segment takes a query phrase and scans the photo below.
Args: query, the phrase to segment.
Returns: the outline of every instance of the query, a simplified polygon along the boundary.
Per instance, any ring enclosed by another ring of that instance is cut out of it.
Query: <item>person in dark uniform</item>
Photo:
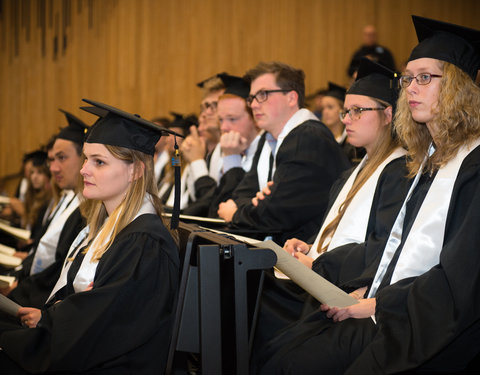
[[[357,79],[347,92],[344,109],[341,115],[355,145],[366,147],[368,153],[356,167],[344,173],[334,184],[330,192],[329,209],[318,234],[311,239],[308,244],[295,238],[287,240],[283,248],[311,269],[313,260],[330,252],[335,253],[335,257],[347,264],[351,262],[350,255],[359,252],[357,248],[370,247],[363,253],[368,253],[370,258],[379,257],[408,190],[410,181],[407,177],[405,151],[402,147],[393,129],[393,109],[398,97],[398,79],[396,73],[368,59],[362,59]],[[263,293],[256,339],[259,347],[274,336],[276,331],[297,320],[313,308],[318,308],[319,304],[290,280],[275,277],[267,272],[266,284]],[[359,272],[363,279],[373,278],[374,274],[368,275],[368,268]]]
[[[475,81],[480,64],[480,31],[425,18],[413,16],[419,43],[413,50],[400,81],[402,86],[396,118],[396,128],[400,137],[406,144],[410,160],[408,168],[413,181],[406,199],[394,224],[371,283],[350,285],[352,289],[368,286],[367,294],[353,292],[360,302],[345,308],[324,306],[297,324],[287,328],[271,341],[257,365],[257,373],[274,374],[316,374],[320,371],[330,374],[352,374],[435,373],[454,372],[473,373],[472,362],[480,354],[480,303],[477,297],[480,293],[480,252],[479,213],[480,197],[480,90]],[[343,268],[319,263],[313,266],[320,272],[337,284]],[[321,256],[316,261],[326,262],[329,258]]]
[[[245,75],[251,83],[250,95],[247,101],[251,108],[258,127],[268,132],[258,163],[258,168],[250,170],[234,192],[233,198],[219,205],[218,215],[238,228],[256,230],[266,233],[276,233],[274,239],[280,243],[294,236],[306,240],[318,231],[328,200],[328,192],[333,183],[350,164],[328,128],[320,122],[312,112],[304,108],[305,95],[303,71],[279,62],[260,63]],[[252,200],[260,190],[266,187],[268,182],[271,187],[271,194],[263,200],[254,204]]]
[[[153,167],[154,147],[162,132],[167,130],[140,118],[104,104],[89,100],[84,101],[109,112],[92,126],[84,146],[85,161],[81,170],[84,183],[83,194],[87,200],[82,207],[87,215],[88,226],[80,232],[72,245],[61,274],[44,308],[40,310],[23,307],[18,314],[24,328],[4,322],[0,330],[0,368],[9,373],[155,374],[163,373],[165,366],[174,308],[179,279],[179,256],[175,241],[161,219],[161,203],[158,197]]]

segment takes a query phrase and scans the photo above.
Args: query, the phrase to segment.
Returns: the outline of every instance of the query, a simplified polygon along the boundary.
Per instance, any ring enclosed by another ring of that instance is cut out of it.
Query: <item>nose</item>
[[[80,171],[80,174],[84,177],[89,174],[88,166],[87,161],[86,159],[83,163],[82,167]]]
[[[56,173],[60,170],[59,166],[60,167],[59,163],[56,159],[52,159],[50,163],[49,169],[52,174]]]
[[[351,124],[351,119],[349,114],[345,114],[347,115],[342,119],[341,118],[341,122],[345,125]],[[339,116],[340,118],[340,115]]]

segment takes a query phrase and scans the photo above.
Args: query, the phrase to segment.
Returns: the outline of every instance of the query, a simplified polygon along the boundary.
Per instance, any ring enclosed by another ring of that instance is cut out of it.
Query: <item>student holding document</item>
[[[402,373],[410,370],[433,373],[462,371],[467,368],[480,351],[480,303],[478,297],[480,293],[480,251],[479,213],[480,201],[480,90],[474,81],[480,66],[480,31],[429,19],[413,16],[419,43],[412,52],[400,81],[402,87],[396,117],[396,125],[399,136],[406,144],[410,160],[408,166],[413,182],[377,264],[373,282],[367,284],[369,291],[357,304],[341,309],[325,306],[280,333],[269,344],[256,363],[256,373],[269,374],[383,374]]]
[[[88,199],[82,207],[87,216],[88,226],[80,232],[71,247],[60,277],[43,309],[20,308],[18,315],[25,328],[4,322],[0,326],[0,368],[8,373],[156,374],[164,372],[174,304],[179,278],[179,258],[176,243],[160,217],[162,210],[154,177],[153,160],[154,147],[164,129],[152,123],[109,106],[92,101],[86,101],[106,113],[93,127],[87,137],[84,147],[85,161],[81,170],[84,184],[83,195]]]
[[[394,72],[366,58],[361,61],[357,79],[346,94],[344,108],[340,115],[348,133],[348,140],[354,147],[365,147],[367,154],[359,165],[352,170],[346,172],[334,184],[330,192],[329,210],[312,246],[296,238],[287,240],[283,248],[311,268],[313,260],[323,253],[318,263],[330,273],[320,273],[341,287],[344,281],[349,283],[345,290],[350,292],[356,289],[355,285],[363,287],[366,279],[373,279],[374,273],[367,266],[373,259],[381,257],[381,251],[408,190],[409,184],[406,166],[405,151],[402,147],[393,129],[393,109],[398,97],[398,80]],[[262,305],[256,339],[259,347],[273,337],[274,333],[288,324],[299,319],[302,313],[311,308],[310,304],[305,305],[305,293],[289,281],[267,277],[262,301]],[[352,265],[342,268],[342,273],[337,276],[332,275],[339,267],[331,267],[332,259]],[[360,253],[356,247],[364,249],[362,257],[354,262],[351,258],[352,254]],[[332,253],[325,257],[327,251]],[[360,279],[353,283],[352,279]]]

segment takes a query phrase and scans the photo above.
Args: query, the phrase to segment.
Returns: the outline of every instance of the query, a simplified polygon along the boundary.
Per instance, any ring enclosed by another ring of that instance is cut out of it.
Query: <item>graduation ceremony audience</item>
[[[173,118],[152,116],[150,121],[98,101],[83,99],[89,106],[80,108],[96,117],[91,127],[70,112],[61,110],[68,123],[44,146],[23,156],[22,176],[14,197],[3,199],[0,218],[31,232],[30,240],[20,241],[1,231],[0,244],[14,245],[13,256],[22,260],[19,267],[0,265],[0,274],[14,279],[0,293],[0,374],[164,374],[182,295],[182,269],[185,246],[172,218],[169,228],[164,217],[181,212],[180,220],[199,223],[195,231],[223,230],[228,237],[252,246],[252,241],[272,239],[287,252],[294,263],[312,275],[317,273],[357,301],[348,307],[330,306],[317,300],[276,268],[263,270],[256,297],[248,357],[249,374],[402,374],[425,373],[471,374],[480,357],[479,249],[480,234],[478,230],[480,197],[480,88],[476,80],[480,66],[480,31],[424,17],[411,16],[418,41],[401,72],[396,72],[393,52],[378,43],[376,27],[368,24],[362,31],[363,43],[353,54],[348,66],[348,88],[327,80],[329,86],[305,97],[305,71],[280,61],[261,61],[242,76],[220,72],[196,84],[203,91],[198,116],[170,112]],[[201,373],[200,367],[184,370],[184,364],[175,362],[173,373]],[[19,304],[16,314],[6,313],[4,299]],[[200,365],[204,358],[193,353],[184,363]],[[233,270],[221,264],[222,279]]]

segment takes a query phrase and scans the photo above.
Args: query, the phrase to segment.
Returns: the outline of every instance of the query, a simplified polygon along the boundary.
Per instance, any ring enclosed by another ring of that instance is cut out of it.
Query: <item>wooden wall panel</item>
[[[201,94],[195,83],[217,72],[224,71],[240,75],[261,60],[280,60],[304,69],[307,77],[307,94],[331,81],[347,85],[346,68],[351,55],[361,42],[361,28],[368,23],[376,24],[381,44],[391,49],[398,65],[406,59],[416,40],[410,17],[411,13],[480,28],[480,4],[474,0],[291,0],[4,0],[0,0],[0,176],[18,171],[22,153],[35,149],[66,122],[57,108],[69,110],[89,123],[95,119],[77,108],[82,105],[81,98],[97,99],[149,118],[166,114],[170,111],[187,112],[197,111]]]

